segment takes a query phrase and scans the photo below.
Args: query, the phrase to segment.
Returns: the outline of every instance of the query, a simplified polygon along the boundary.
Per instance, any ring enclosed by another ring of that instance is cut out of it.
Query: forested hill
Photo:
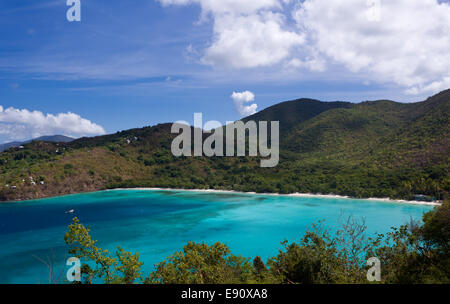
[[[406,104],[385,100],[365,102],[357,104],[342,102],[324,102],[308,99],[289,101],[273,106],[243,120],[280,121],[280,136],[281,140],[280,163],[276,168],[260,168],[259,158],[239,158],[173,157],[170,151],[171,142],[175,135],[170,134],[170,124],[134,129],[100,137],[79,139],[69,143],[55,143],[36,141],[25,145],[24,149],[12,148],[0,154],[0,200],[29,199],[118,187],[156,187],[226,189],[244,191],[294,193],[330,193],[360,197],[385,197],[411,199],[416,195],[426,195],[430,198],[442,199],[449,194],[449,133],[450,89],[421,102]]]
[[[54,136],[41,136],[41,137],[26,141],[22,142],[10,142],[2,144],[0,144],[0,152],[2,152],[10,148],[15,147],[19,147],[22,145],[29,143],[33,141],[37,141],[58,142],[69,142],[74,140],[75,139],[66,136],[60,135],[56,135]]]

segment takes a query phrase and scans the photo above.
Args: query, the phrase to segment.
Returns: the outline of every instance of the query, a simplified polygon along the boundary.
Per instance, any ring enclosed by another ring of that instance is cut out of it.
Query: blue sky
[[[335,26],[334,12],[351,16],[362,7],[358,0],[352,0],[345,11],[331,0],[325,9],[315,0],[307,0],[307,7],[300,1],[262,0],[255,8],[255,1],[173,0],[129,0],[125,1],[81,0],[82,22],[68,22],[66,0],[1,0],[0,6],[0,142],[28,138],[50,132],[64,133],[76,136],[98,134],[180,120],[193,121],[193,112],[203,112],[205,120],[231,121],[241,117],[231,96],[233,92],[250,91],[255,97],[245,102],[255,103],[260,110],[282,101],[305,97],[330,101],[343,100],[355,102],[388,98],[404,102],[419,101],[443,89],[450,81],[448,63],[441,60],[450,52],[450,40],[443,33],[450,28],[445,12],[450,12],[448,1],[412,1],[395,0],[397,6],[380,3],[390,8],[382,11],[387,21],[389,16],[405,10],[405,3],[412,3],[405,14],[425,14],[420,6],[429,5],[425,18],[417,27],[407,22],[389,25],[373,23],[354,19],[355,24],[342,23]],[[367,47],[349,38],[335,38],[349,29],[356,31],[348,36],[367,38]],[[410,31],[408,39],[398,45],[413,44],[400,50],[390,47],[394,41],[405,39],[405,29]],[[320,12],[324,17],[321,25],[314,21]],[[432,68],[425,64],[430,57],[435,58]],[[409,50],[417,45],[417,60]],[[57,116],[69,112],[77,116]],[[438,47],[426,49],[425,43]],[[371,45],[381,45],[377,52]],[[31,111],[43,112],[39,116]]]

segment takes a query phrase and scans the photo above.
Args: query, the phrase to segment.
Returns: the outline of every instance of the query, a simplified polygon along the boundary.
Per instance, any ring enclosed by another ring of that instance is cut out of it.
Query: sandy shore
[[[185,191],[198,192],[221,193],[227,193],[246,194],[261,195],[276,196],[299,197],[325,198],[355,199],[362,200],[376,201],[398,203],[414,204],[418,205],[439,206],[441,205],[441,202],[430,202],[418,201],[398,200],[387,198],[369,198],[363,199],[331,194],[321,194],[299,193],[288,194],[270,193],[242,192],[231,190],[225,190],[203,189],[187,189],[165,188],[118,188],[109,190],[132,190],[155,191],[155,190],[162,191]]]

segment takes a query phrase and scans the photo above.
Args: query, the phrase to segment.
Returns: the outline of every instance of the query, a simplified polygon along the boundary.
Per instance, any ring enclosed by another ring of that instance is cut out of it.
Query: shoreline
[[[335,198],[355,200],[361,200],[376,201],[396,203],[412,204],[417,205],[437,206],[441,206],[442,202],[438,201],[434,202],[417,201],[401,200],[397,200],[389,198],[358,198],[347,196],[338,195],[332,194],[323,194],[301,193],[284,194],[276,193],[268,193],[246,192],[231,190],[200,189],[189,189],[167,188],[138,187],[136,188],[122,188],[108,189],[104,191],[130,190],[149,191],[182,191],[212,193],[228,193],[243,194],[256,195],[277,196],[315,198]]]
[[[355,200],[361,200],[396,203],[431,206],[436,207],[442,205],[442,201],[429,202],[386,198],[359,198],[348,196],[332,194],[295,193],[288,194],[274,193],[268,193],[246,192],[231,190],[202,189],[192,189],[170,188],[148,187],[137,187],[135,188],[116,188],[74,193],[70,193],[62,195],[20,200],[0,201],[0,204],[27,202],[39,200],[51,199],[68,196],[108,191],[134,190],[143,191],[185,191],[192,192],[215,193],[226,193],[243,194],[254,195],[277,196],[293,197],[314,198],[333,198]]]

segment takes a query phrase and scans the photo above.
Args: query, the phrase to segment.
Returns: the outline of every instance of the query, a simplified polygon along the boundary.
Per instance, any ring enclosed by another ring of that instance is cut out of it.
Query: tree
[[[82,282],[90,284],[102,279],[104,284],[132,284],[136,282],[142,281],[142,275],[140,268],[144,263],[139,261],[139,254],[132,254],[119,247],[114,258],[112,258],[108,250],[104,250],[96,246],[97,241],[92,240],[90,234],[90,229],[79,223],[78,219],[74,217],[73,222],[69,227],[69,231],[65,235],[65,241],[69,248],[69,253],[88,262],[81,266]]]
[[[203,243],[201,244],[190,242],[183,248],[183,251],[178,252],[168,258],[164,261],[156,265],[156,270],[147,278],[146,283],[161,284],[227,284],[248,283],[252,281],[253,273],[253,268],[248,259],[238,256],[232,255],[228,246],[219,243],[209,246]]]
[[[282,243],[285,250],[281,250],[277,256],[269,260],[270,270],[275,275],[281,275],[283,283],[298,284],[324,284],[347,283],[354,283],[361,275],[354,276],[362,271],[359,266],[348,259],[349,255],[343,253],[347,248],[339,248],[340,240],[342,236],[336,237],[331,237],[327,229],[323,228],[322,221],[318,224],[314,224],[312,230],[305,233],[305,234],[299,243],[294,242],[290,244],[286,241]]]
[[[382,262],[383,275],[385,283],[417,284],[418,283],[450,283],[450,254],[449,250],[450,238],[450,214],[449,201],[445,201],[443,205],[427,213],[423,217],[423,225],[413,225],[413,227],[403,226],[399,228],[395,228],[387,236],[384,240],[384,246],[380,246],[375,249],[375,254],[379,257]]]

